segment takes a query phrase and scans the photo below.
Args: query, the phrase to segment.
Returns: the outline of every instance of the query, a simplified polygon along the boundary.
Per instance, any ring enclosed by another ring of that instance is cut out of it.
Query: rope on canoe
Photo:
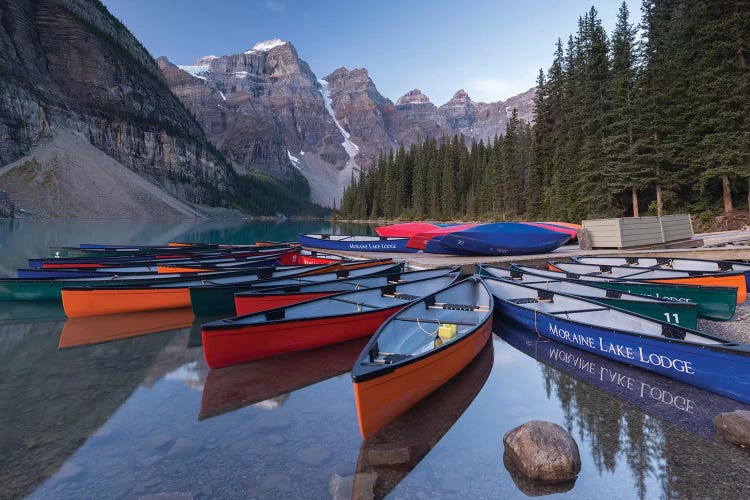
[[[417,324],[421,331],[429,336],[433,337],[437,335],[440,327],[440,321],[438,318],[437,321],[438,327],[432,332],[427,331],[421,324],[420,320],[417,317]]]

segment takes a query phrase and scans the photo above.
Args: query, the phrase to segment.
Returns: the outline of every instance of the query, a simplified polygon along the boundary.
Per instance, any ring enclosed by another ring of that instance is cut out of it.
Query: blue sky
[[[458,1],[454,0],[383,0],[379,1],[357,0],[103,0],[111,12],[121,20],[155,57],[164,55],[177,64],[189,64],[202,55],[222,55],[243,52],[259,41],[277,37],[293,43],[299,53],[320,79],[339,67],[366,68],[381,93],[394,101],[409,90],[419,88],[437,105],[443,104],[460,88],[465,89],[474,101],[489,102],[507,98],[533,87],[539,68],[549,68],[557,37],[565,40],[576,28],[578,18],[592,6],[592,0],[529,0],[525,1],[493,0]],[[611,33],[621,0],[599,0],[594,3],[607,32]],[[632,22],[640,20],[640,1],[628,0]]]

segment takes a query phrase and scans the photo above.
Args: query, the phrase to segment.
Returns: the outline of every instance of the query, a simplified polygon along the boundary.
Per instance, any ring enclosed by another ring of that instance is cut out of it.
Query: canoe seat
[[[420,296],[403,293],[396,293],[394,296],[395,298],[408,301],[416,300],[420,298]]]
[[[477,305],[471,304],[462,304],[446,303],[441,304],[442,309],[454,310],[465,311],[473,311],[482,307]]]
[[[413,356],[409,354],[395,353],[384,353],[380,352],[377,357],[372,360],[372,363],[377,364],[390,364],[400,362]]]
[[[668,324],[662,324],[662,329],[661,336],[672,339],[684,340],[686,335],[685,330],[677,326],[672,325]]]
[[[285,319],[285,310],[283,309],[277,309],[275,310],[271,310],[266,312],[265,315],[267,321],[280,320]]]
[[[521,298],[517,298],[505,299],[509,302],[516,304],[529,304],[538,302],[536,297],[523,297]]]

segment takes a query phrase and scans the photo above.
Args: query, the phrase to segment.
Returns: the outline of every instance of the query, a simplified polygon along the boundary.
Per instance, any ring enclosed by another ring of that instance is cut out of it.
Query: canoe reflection
[[[190,327],[194,318],[191,308],[167,309],[166,310],[119,314],[68,319],[64,325],[61,333],[58,348],[62,349],[84,345],[95,344],[128,338],[136,336]]]
[[[715,433],[712,422],[718,413],[750,408],[750,406],[675,380],[592,354],[533,334],[511,323],[504,323],[496,333],[511,346],[559,372],[599,389],[614,397],[632,404],[646,414],[666,421],[694,434],[710,440],[714,439]]]
[[[27,323],[34,323],[63,320],[67,318],[60,302],[50,301],[40,301],[38,302],[0,302],[0,325]]]
[[[390,423],[361,445],[354,482],[354,492],[359,491],[358,481],[369,481],[375,476],[374,494],[376,498],[383,498],[404,479],[440,440],[459,418],[474,400],[484,385],[492,369],[494,357],[491,337],[474,360],[448,382],[419,403]]]
[[[210,370],[207,375],[202,396],[199,419],[204,419],[256,403],[265,402],[261,407],[270,410],[284,402],[277,397],[299,389],[350,371],[354,362],[368,340],[364,338],[313,350],[303,351],[277,356],[259,361]],[[275,406],[268,401],[272,400],[281,402]]]

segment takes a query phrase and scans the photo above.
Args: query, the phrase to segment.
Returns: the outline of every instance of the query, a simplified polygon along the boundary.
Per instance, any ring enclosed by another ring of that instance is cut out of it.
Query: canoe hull
[[[300,234],[298,238],[300,244],[305,247],[320,248],[341,251],[353,251],[358,252],[362,251],[385,252],[415,253],[417,250],[407,247],[408,238],[397,238],[380,240],[364,241],[358,241],[334,240],[318,238],[313,238],[306,235]]]
[[[273,321],[239,326],[231,329],[202,330],[202,338],[205,357],[208,365],[212,369],[296,351],[307,350],[347,341],[373,334],[384,321],[407,304],[396,307],[361,313],[305,320],[277,322]]]
[[[105,315],[178,308],[190,307],[190,297],[189,288],[185,287],[177,288],[101,289],[65,289],[61,291],[63,305],[66,315],[70,318],[80,318],[90,316]]]
[[[355,399],[361,434],[366,440],[388,423],[449,380],[471,362],[486,344],[492,331],[492,320],[491,315],[475,332],[455,343],[452,347],[423,358],[418,361],[397,368],[391,372],[375,378],[354,383]]]
[[[535,312],[497,299],[494,306],[500,314],[538,334],[564,344],[614,360],[622,362],[675,379],[745,403],[750,403],[750,355],[732,352],[727,349],[714,349],[686,344],[682,342],[595,327]]]
[[[569,239],[569,235],[519,223],[494,223],[477,226],[463,231],[447,234],[441,239],[440,244],[446,247],[469,252],[479,255],[520,255],[548,253],[565,244]]]

